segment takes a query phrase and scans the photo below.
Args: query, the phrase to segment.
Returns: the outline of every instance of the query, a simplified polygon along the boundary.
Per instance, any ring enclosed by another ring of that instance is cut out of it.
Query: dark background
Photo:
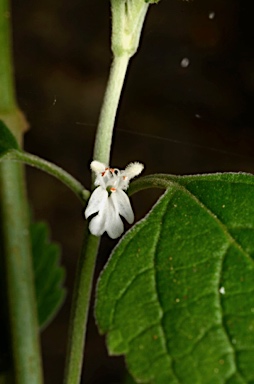
[[[145,174],[160,172],[176,174],[189,174],[209,172],[236,171],[254,172],[254,127],[253,106],[254,84],[253,14],[251,1],[231,0],[161,0],[160,4],[151,6],[142,38],[140,50],[131,62],[117,119],[111,164],[120,168],[137,159],[146,165]],[[60,165],[88,186],[90,182],[89,164],[91,160],[94,137],[111,59],[110,44],[110,19],[109,0],[44,0],[13,0],[13,22],[14,55],[18,101],[30,124],[30,129],[25,138],[25,149]],[[46,384],[57,384],[62,382],[68,320],[73,279],[81,244],[84,224],[80,203],[69,190],[51,177],[33,169],[27,169],[28,191],[35,218],[48,221],[51,226],[52,239],[62,245],[62,262],[66,269],[67,299],[59,314],[42,335]],[[123,383],[124,365],[122,358],[108,358],[102,337],[98,336],[91,311],[86,354],[86,376],[82,382],[92,384]],[[134,196],[133,201],[137,219],[143,217],[158,196],[158,192],[147,191]],[[104,236],[96,273],[101,269],[115,243]],[[183,58],[188,58],[189,64],[186,68],[181,65]]]

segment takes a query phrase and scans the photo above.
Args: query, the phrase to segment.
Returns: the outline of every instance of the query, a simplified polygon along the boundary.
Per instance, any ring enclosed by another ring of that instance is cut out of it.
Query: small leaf
[[[63,302],[65,296],[65,292],[63,285],[65,274],[63,267],[59,267],[60,249],[57,244],[49,242],[49,233],[48,226],[42,222],[32,223],[30,230],[31,234],[32,246],[36,293],[38,316],[40,326],[44,328],[53,318],[55,316]]]
[[[254,219],[254,176],[246,174],[216,174],[184,177],[164,177],[170,186],[147,216],[133,227],[119,243],[113,252],[107,265],[100,278],[97,289],[97,298],[95,312],[100,332],[107,333],[107,343],[110,354],[124,354],[129,370],[136,380],[141,383],[172,384],[214,383],[223,384],[253,384],[254,380]]]
[[[1,120],[0,121],[0,157],[10,150],[13,149],[19,149],[18,143],[17,142],[14,136],[11,132]]]

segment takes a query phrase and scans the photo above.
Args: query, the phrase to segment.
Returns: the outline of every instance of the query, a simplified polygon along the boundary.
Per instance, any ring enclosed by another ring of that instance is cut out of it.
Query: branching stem
[[[14,161],[19,161],[31,166],[35,167],[53,176],[59,180],[71,189],[80,199],[83,204],[89,199],[90,193],[82,184],[71,175],[60,167],[55,164],[48,161],[39,157],[23,151],[16,150],[12,150],[2,157],[3,161],[6,159]]]

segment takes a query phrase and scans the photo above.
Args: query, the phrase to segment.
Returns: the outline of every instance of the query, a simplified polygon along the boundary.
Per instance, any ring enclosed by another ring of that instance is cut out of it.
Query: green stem
[[[112,50],[114,55],[107,86],[99,119],[94,148],[93,159],[109,165],[110,154],[114,124],[122,90],[130,58],[136,51],[138,46],[141,32],[148,6],[143,0],[128,1],[111,0],[112,22]],[[79,263],[73,297],[69,336],[69,343],[66,366],[65,379],[65,384],[79,384],[80,380],[83,353],[85,345],[85,340],[87,321],[87,316],[91,299],[91,290],[96,259],[100,239],[88,233],[88,229],[86,227],[84,244]]]
[[[142,190],[153,188],[160,189],[166,189],[172,186],[172,184],[177,183],[181,177],[173,175],[163,174],[153,174],[155,175],[150,175],[136,179],[130,185],[128,189],[128,195],[130,196]]]
[[[37,322],[37,312],[34,289],[30,240],[30,236],[28,228],[28,220],[25,191],[23,180],[23,173],[20,165],[9,162],[5,162],[0,165],[1,212],[2,218],[2,238],[4,243],[5,263],[5,270],[7,287],[9,314],[9,319],[12,341],[12,352],[13,356],[16,382],[18,384],[42,383],[42,373],[39,342],[39,330]]]
[[[87,319],[91,296],[91,291],[95,265],[100,239],[88,233],[88,229],[86,229],[85,238],[83,247],[77,271],[73,296],[72,311],[70,322],[69,339],[69,344],[67,356],[65,378],[65,384],[78,384],[80,379],[85,342]],[[129,60],[129,56],[125,55],[121,57],[116,57],[113,61],[102,108],[95,142],[94,155],[94,159],[102,162],[108,164],[109,160],[112,136],[115,118],[120,97]]]
[[[37,321],[37,312],[33,276],[31,250],[29,231],[27,202],[22,165],[8,162],[0,163],[0,200],[1,222],[1,247],[2,251],[0,256],[3,260],[1,264],[5,266],[6,288],[6,296],[8,304],[8,313],[11,341],[11,349],[15,380],[15,384],[41,384],[43,380],[40,352],[39,337],[39,329]],[[9,4],[8,0],[0,0],[0,118],[7,123],[18,141],[21,141],[23,129],[20,124],[15,96],[11,50],[11,41],[9,20],[10,16]]]
[[[0,57],[0,91],[1,99],[0,103],[1,107],[1,112],[9,111],[10,108],[15,110],[16,106],[14,87],[13,74],[13,69],[11,53],[11,40],[10,35],[11,35],[9,19],[10,19],[9,0],[1,0],[0,3],[0,48],[1,52]]]
[[[117,111],[127,69],[130,57],[127,53],[122,56],[118,56],[114,58],[111,68],[107,86],[100,115],[95,141],[93,159],[109,165],[110,151],[114,125]]]
[[[91,290],[96,260],[100,239],[88,233],[87,227],[85,233],[85,237],[76,276],[72,302],[72,310],[69,328],[69,341],[66,364],[65,379],[65,384],[78,384],[80,379],[85,341],[87,321],[87,317],[91,299]],[[129,55],[114,58],[112,65],[106,91],[100,116],[94,151],[94,159],[102,162],[108,164],[109,160],[112,137],[114,123],[121,92],[129,60]]]
[[[64,384],[77,384],[80,382],[80,378],[82,366],[84,346],[85,346],[86,328],[91,296],[92,286],[94,271],[100,239],[101,238],[88,234],[88,229],[86,228],[84,241],[80,259],[78,264],[73,296],[73,300],[70,323],[69,340],[69,347],[67,355],[65,378]]]
[[[83,185],[71,175],[60,167],[50,162],[39,157],[23,151],[12,150],[2,157],[3,160],[8,159],[15,161],[20,161],[26,164],[37,168],[53,176],[69,187],[80,199],[83,203],[89,199],[90,193],[89,191],[85,189]]]
[[[96,260],[100,239],[88,233],[88,229],[86,227],[84,241],[76,276],[72,302],[72,309],[69,328],[69,340],[66,363],[65,378],[65,384],[79,384],[80,380],[86,332],[87,321],[87,317],[91,299],[91,290]],[[113,61],[99,121],[98,129],[95,142],[94,159],[102,162],[108,164],[109,160],[112,137],[114,122],[122,88],[129,60],[129,56],[125,55],[122,57],[116,57]]]

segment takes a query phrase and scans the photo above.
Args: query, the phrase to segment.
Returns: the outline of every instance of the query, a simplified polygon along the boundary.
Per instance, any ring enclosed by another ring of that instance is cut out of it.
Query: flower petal
[[[100,173],[104,172],[107,167],[105,164],[95,160],[91,162],[90,166],[92,171],[94,171],[96,173]]]
[[[95,186],[103,186],[103,187],[105,190],[107,186],[105,182],[105,180],[106,182],[105,177],[103,177],[101,173],[96,173],[96,177],[94,183]]]
[[[96,236],[100,236],[106,231],[111,238],[114,239],[120,236],[124,232],[124,227],[120,217],[113,204],[109,197],[106,202],[102,208],[97,215],[93,217],[89,225],[89,229],[92,234]]]
[[[125,169],[124,172],[126,176],[130,179],[131,179],[138,175],[143,171],[144,167],[145,166],[141,163],[137,162],[132,162],[134,163],[130,163]]]
[[[90,198],[86,209],[84,213],[85,214],[85,218],[87,218],[93,214],[101,210],[102,208],[105,204],[108,198],[108,192],[100,186],[99,185],[93,192]]]
[[[92,234],[96,236],[100,236],[105,232],[106,228],[106,223],[108,215],[108,197],[104,205],[97,215],[91,219],[89,226],[89,229]]]
[[[112,194],[108,199],[108,204],[109,202],[107,209],[108,209],[106,221],[105,225],[106,231],[111,238],[114,239],[118,238],[123,232],[124,230],[124,226],[122,221],[119,215],[118,210],[116,210],[115,206],[111,198]]]
[[[115,207],[115,210],[122,216],[126,219],[129,224],[132,224],[134,221],[134,215],[130,202],[129,198],[125,192],[120,189],[115,190],[117,191],[111,193],[109,199],[112,199],[112,201]]]
[[[143,164],[136,162],[129,164],[124,171],[122,171],[116,168],[110,168],[104,164],[98,161],[93,161],[91,164],[91,168],[95,175],[95,179],[94,184],[99,186],[97,187],[92,194],[85,211],[85,217],[87,218],[98,212],[98,214],[91,219],[89,226],[91,233],[98,236],[102,235],[106,231],[110,237],[115,238],[119,237],[124,232],[124,227],[121,216],[125,218],[130,224],[134,222],[134,216],[130,201],[126,193],[124,192],[128,187],[130,179],[138,175],[144,168]],[[111,195],[108,194],[108,190],[111,190]]]

